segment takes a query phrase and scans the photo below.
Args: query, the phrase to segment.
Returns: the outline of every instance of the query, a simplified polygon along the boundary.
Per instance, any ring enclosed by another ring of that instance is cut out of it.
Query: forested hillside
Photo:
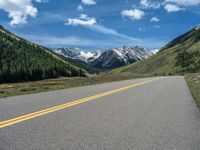
[[[46,48],[40,46],[18,37],[8,31],[1,26],[0,27],[0,83],[5,82],[9,82],[30,81],[39,80],[51,78],[55,78],[61,76],[69,77],[76,76],[84,76],[85,72],[85,71],[72,65],[66,61],[56,54],[50,51]]]

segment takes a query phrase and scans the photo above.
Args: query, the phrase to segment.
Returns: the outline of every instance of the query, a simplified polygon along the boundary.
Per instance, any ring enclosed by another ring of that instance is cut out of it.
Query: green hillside
[[[84,76],[85,72],[85,71],[79,68],[72,65],[56,54],[47,49],[36,44],[32,43],[17,36],[8,31],[0,25],[0,83],[5,82],[11,82],[30,81],[46,79],[51,78],[55,78],[61,76],[69,77],[76,76]]]
[[[200,70],[200,29],[199,25],[188,32],[178,37],[170,42],[155,55],[154,55],[148,59],[139,62],[123,67],[116,69],[111,72],[115,73],[122,73],[122,72],[138,74],[170,74],[177,73],[192,72],[190,73],[199,72]]]

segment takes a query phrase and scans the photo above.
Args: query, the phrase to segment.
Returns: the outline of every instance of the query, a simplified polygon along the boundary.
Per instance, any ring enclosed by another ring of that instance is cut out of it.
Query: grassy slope
[[[119,73],[124,72],[128,73],[141,74],[172,74],[170,73],[174,74],[176,72],[175,63],[175,59],[178,53],[179,52],[183,50],[192,51],[200,50],[200,30],[197,31],[194,29],[190,31],[174,40],[167,45],[159,52],[148,59],[123,67],[119,68],[113,70],[112,73]]]
[[[200,107],[200,74],[196,75],[198,74],[194,75],[188,75],[186,76],[186,80],[193,96],[196,101],[198,106]]]
[[[37,93],[63,89],[75,87],[91,85],[109,82],[124,80],[133,79],[135,78],[148,77],[147,75],[142,75],[144,76],[138,75],[132,75],[124,74],[116,75],[108,74],[104,74],[102,75],[90,77],[86,77],[68,78],[61,78],[45,80],[32,82],[18,83],[0,84],[0,98],[5,97],[20,95],[27,94]]]

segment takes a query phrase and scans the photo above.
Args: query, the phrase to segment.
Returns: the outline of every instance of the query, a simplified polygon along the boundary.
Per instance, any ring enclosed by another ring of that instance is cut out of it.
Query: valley
[[[0,45],[1,51],[0,68],[1,66],[0,77],[0,82],[5,84],[1,84],[0,97],[11,96],[23,94],[27,94],[68,88],[72,87],[83,86],[101,83],[137,78],[140,77],[163,76],[170,75],[180,75],[198,72],[200,71],[200,48],[199,44],[200,40],[200,30],[199,25],[182,35],[176,38],[167,44],[157,52],[150,51],[144,48],[138,46],[130,47],[125,46],[123,47],[105,50],[89,51],[91,50],[83,50],[76,48],[64,48],[50,49],[30,42],[13,34],[1,26],[0,32],[1,36],[0,40],[2,44]],[[25,82],[23,83],[9,83],[11,82]]]
[[[0,137],[0,150],[200,150],[200,13],[200,0],[75,0],[0,0]]]

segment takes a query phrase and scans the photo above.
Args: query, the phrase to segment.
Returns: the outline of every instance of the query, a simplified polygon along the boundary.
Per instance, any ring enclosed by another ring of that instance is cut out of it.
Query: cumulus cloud
[[[94,0],[82,0],[82,3],[86,5],[95,5],[96,3],[96,1]]]
[[[153,22],[159,22],[160,20],[156,17],[152,17],[150,21]]]
[[[140,3],[143,8],[150,8],[155,9],[159,9],[161,4],[158,2],[153,2],[149,0],[141,0]]]
[[[165,2],[169,2],[179,4],[177,5],[188,6],[196,5],[200,4],[200,0],[165,0]]]
[[[180,11],[185,10],[185,9],[178,6],[179,5],[171,4],[166,4],[165,7],[164,7],[167,12],[171,13],[172,12],[176,12]]]
[[[156,0],[155,1],[151,0],[140,0],[140,4],[143,9],[159,9],[160,7],[164,7],[164,9],[168,12],[177,12],[183,10],[187,9],[186,8],[186,7],[191,6],[200,5],[200,0],[164,0],[163,2]]]
[[[90,26],[96,24],[96,19],[95,18],[91,18],[89,17],[85,14],[81,14],[80,17],[76,18],[69,18],[67,23],[64,24],[69,25],[77,26],[79,25],[86,26]]]
[[[142,19],[145,14],[144,11],[137,9],[132,9],[128,10],[123,10],[121,13],[122,16],[124,17],[128,17],[133,20],[138,20]]]
[[[37,8],[33,6],[32,1],[33,0],[0,0],[0,9],[1,9],[8,13],[8,17],[11,18],[10,24],[13,25],[23,24],[27,23],[27,19],[29,16],[34,17],[36,17],[38,12]],[[40,2],[44,2],[47,0],[34,0],[37,2],[42,3]]]

